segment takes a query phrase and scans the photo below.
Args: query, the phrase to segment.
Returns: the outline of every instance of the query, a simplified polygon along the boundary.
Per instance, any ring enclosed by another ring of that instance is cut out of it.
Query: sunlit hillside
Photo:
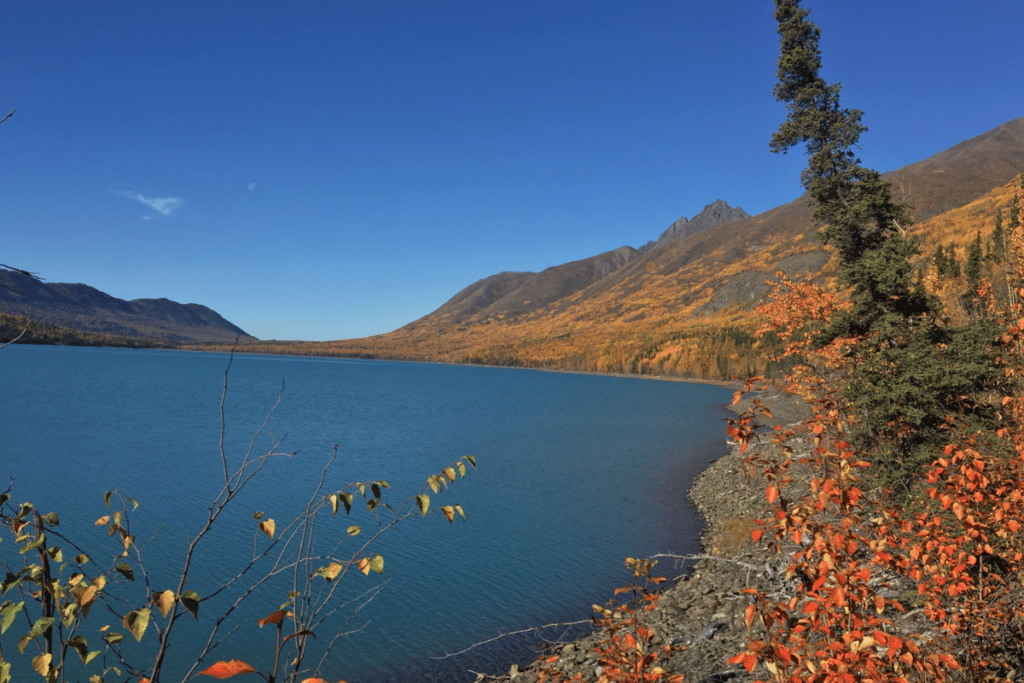
[[[765,370],[772,340],[755,345],[752,333],[758,326],[754,306],[763,299],[776,270],[792,276],[805,274],[835,289],[836,264],[829,249],[822,246],[805,197],[764,213],[708,229],[642,252],[627,247],[539,273],[502,273],[469,286],[436,311],[386,335],[332,342],[262,342],[244,345],[246,351],[330,355],[504,365],[567,370],[648,374],[717,379]],[[1008,214],[1017,174],[1024,165],[1024,119],[1017,119],[935,156],[886,175],[898,192],[912,207],[917,222],[910,230],[921,239],[920,270],[928,277],[932,252],[941,244],[964,263],[969,244],[979,234],[988,241],[997,208]],[[925,280],[938,289],[954,315],[967,288],[965,277],[932,277]]]

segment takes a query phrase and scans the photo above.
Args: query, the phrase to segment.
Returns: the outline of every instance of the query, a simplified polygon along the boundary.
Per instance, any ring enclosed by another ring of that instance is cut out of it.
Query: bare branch
[[[463,654],[478,647],[501,639],[510,636],[536,632],[551,628],[577,625],[593,623],[591,619],[577,621],[553,623],[509,632],[505,632],[491,638],[475,643],[464,649],[453,653],[448,653],[441,657],[433,657],[432,659],[439,660],[443,660]]]

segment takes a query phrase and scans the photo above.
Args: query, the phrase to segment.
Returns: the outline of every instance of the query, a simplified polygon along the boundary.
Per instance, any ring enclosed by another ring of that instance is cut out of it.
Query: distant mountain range
[[[0,313],[20,316],[46,324],[88,332],[130,338],[153,339],[175,343],[233,343],[235,339],[251,341],[255,339],[208,307],[194,303],[182,304],[166,299],[137,299],[126,302],[85,284],[47,283],[18,272],[0,268]]]

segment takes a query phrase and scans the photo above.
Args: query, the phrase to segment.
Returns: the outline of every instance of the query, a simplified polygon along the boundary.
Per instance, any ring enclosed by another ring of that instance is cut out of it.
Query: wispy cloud
[[[249,191],[252,192],[256,189],[257,185],[255,182],[251,182],[253,183],[249,183],[248,188]]]
[[[176,197],[147,197],[139,193],[123,191],[112,191],[115,195],[136,200],[165,216],[169,216],[184,204],[181,199]]]

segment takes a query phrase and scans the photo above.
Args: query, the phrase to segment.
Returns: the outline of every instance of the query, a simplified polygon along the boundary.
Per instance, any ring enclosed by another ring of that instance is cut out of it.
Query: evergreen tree
[[[981,276],[983,260],[984,258],[980,230],[976,233],[976,239],[971,245],[969,249],[965,271],[968,287],[968,294],[972,295],[981,286]]]
[[[936,247],[936,251],[933,257],[933,262],[936,268],[938,275],[943,276],[948,275],[949,269],[949,264],[943,247],[941,244]]]
[[[988,251],[988,258],[996,263],[1003,263],[1006,251],[1005,246],[1005,235],[1002,224],[1001,210],[997,210],[995,217],[995,226],[992,234],[990,238],[990,243]]]
[[[952,246],[947,248],[946,257],[948,266],[947,268],[947,272],[950,277],[959,277],[962,273],[961,267],[956,252],[956,248]]]
[[[883,483],[900,489],[909,485],[921,467],[935,458],[943,440],[946,416],[961,411],[981,388],[992,385],[998,375],[986,346],[994,334],[991,324],[980,324],[968,329],[956,329],[941,319],[938,303],[913,284],[914,270],[909,260],[919,252],[903,233],[910,221],[906,206],[895,201],[890,188],[877,171],[865,168],[853,151],[865,129],[860,111],[840,107],[840,84],[828,84],[818,75],[822,64],[819,45],[820,29],[808,20],[808,13],[797,0],[775,0],[775,15],[781,40],[775,97],[787,105],[787,118],[771,140],[771,151],[782,152],[803,143],[810,159],[801,179],[815,205],[815,219],[825,224],[820,236],[840,252],[842,281],[852,288],[850,309],[836,316],[816,341],[822,345],[839,338],[851,338],[852,372],[842,390],[861,422],[855,436],[861,446],[873,452],[881,470]],[[973,413],[984,416],[983,406]]]
[[[1010,213],[1009,222],[1007,227],[1009,231],[1012,231],[1020,225],[1020,216],[1019,193],[1014,195],[1012,202]],[[1021,181],[1021,186],[1024,187],[1024,174],[1022,174]]]

